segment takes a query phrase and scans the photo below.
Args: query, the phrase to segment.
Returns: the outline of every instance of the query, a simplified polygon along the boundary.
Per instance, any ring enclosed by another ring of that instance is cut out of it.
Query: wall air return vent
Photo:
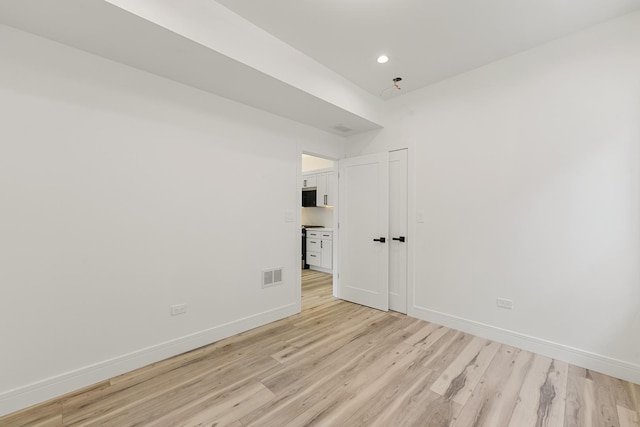
[[[283,268],[276,268],[262,271],[262,287],[264,288],[282,284],[283,282]]]

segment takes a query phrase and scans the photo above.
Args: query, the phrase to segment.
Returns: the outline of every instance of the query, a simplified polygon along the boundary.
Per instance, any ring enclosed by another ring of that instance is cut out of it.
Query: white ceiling
[[[381,128],[378,107],[381,102],[352,83],[321,65],[212,0],[70,0],[0,0],[0,23],[142,70],[341,136],[345,136]]]
[[[347,136],[384,127],[384,100],[470,70],[578,30],[640,8],[639,0],[237,0],[24,0],[0,0],[0,24],[5,24],[209,92],[342,136]],[[376,57],[384,52],[392,59],[386,65],[376,64]],[[402,77],[401,92],[392,88],[393,77]]]
[[[544,43],[570,33],[640,8],[640,0],[486,0],[482,1],[460,0],[216,0],[221,4],[378,97],[387,99],[467,71]],[[383,53],[391,58],[387,65],[376,64],[376,58]],[[401,90],[392,89],[393,77],[402,77]]]

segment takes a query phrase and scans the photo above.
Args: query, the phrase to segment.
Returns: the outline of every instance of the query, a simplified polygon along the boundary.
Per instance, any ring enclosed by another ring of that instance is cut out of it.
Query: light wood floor
[[[315,272],[303,271],[303,313],[235,336],[211,345],[106,381],[82,391],[0,419],[0,426],[292,426],[452,426],[575,427],[580,426],[617,427],[640,426],[640,386],[487,340],[395,313],[386,313],[331,298],[331,276]]]

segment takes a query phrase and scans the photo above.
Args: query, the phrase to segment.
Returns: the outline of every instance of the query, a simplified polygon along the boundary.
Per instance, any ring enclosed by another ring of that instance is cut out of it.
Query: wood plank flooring
[[[0,418],[0,426],[161,426],[386,426],[517,427],[640,427],[640,386],[511,347],[392,312],[386,313],[335,299],[331,296],[331,276],[305,269],[303,276],[302,313],[123,375],[26,410]]]

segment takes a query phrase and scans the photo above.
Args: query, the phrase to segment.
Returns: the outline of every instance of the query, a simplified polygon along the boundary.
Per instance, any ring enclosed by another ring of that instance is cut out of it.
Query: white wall
[[[331,207],[311,207],[307,208],[301,208],[301,218],[302,224],[307,225],[319,225],[330,228],[334,226],[334,209]]]
[[[299,174],[302,149],[338,158],[343,155],[343,139],[96,57],[0,25],[0,206],[0,278],[1,288],[0,415],[299,311],[299,222],[285,222],[285,212],[297,215],[300,204]],[[261,269],[284,267],[285,284],[262,290],[260,285]],[[188,314],[171,318],[169,306],[178,303],[188,303]]]
[[[416,211],[425,213],[426,222],[413,225],[414,272],[410,314],[528,348],[640,383],[640,13],[635,13],[390,101],[390,118],[384,130],[353,138],[349,156],[409,146],[414,164],[413,184]],[[496,296],[514,300],[514,310],[496,308]]]

